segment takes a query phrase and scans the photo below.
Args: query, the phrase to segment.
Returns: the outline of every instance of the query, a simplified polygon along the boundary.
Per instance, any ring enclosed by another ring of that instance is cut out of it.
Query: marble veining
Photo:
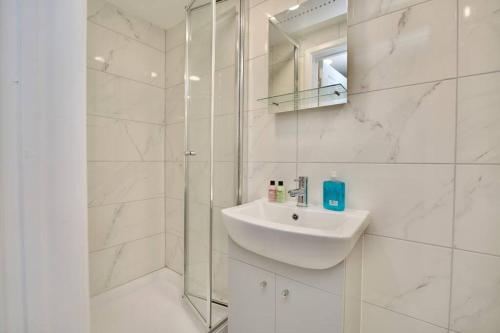
[[[497,201],[500,196],[500,165],[459,165],[457,168],[457,174],[455,220],[455,246],[462,249],[500,255],[500,245],[498,239],[498,235],[500,235],[500,226],[499,224],[500,208]]]
[[[164,158],[164,150],[163,152],[165,133],[165,128],[162,126],[123,120],[106,118],[94,116],[88,116],[87,121],[88,143],[88,161],[162,161]]]
[[[499,41],[500,29],[500,4],[498,0],[459,0],[459,75],[468,75],[500,70],[500,45]]]
[[[497,333],[500,326],[500,257],[483,255],[462,251],[456,250],[454,254],[453,283],[450,325],[453,330],[460,333]]]
[[[127,202],[149,198],[160,197],[164,195],[163,178],[163,162],[88,162],[89,184],[89,196],[88,203],[90,207],[116,203]]]
[[[164,87],[165,83],[165,55],[163,52],[138,42],[133,39],[109,30],[91,22],[88,22],[88,33],[87,66],[90,68],[118,75],[142,82],[151,84],[160,87]]]
[[[89,208],[89,243],[90,251],[94,251],[125,243],[131,241],[160,233],[165,230],[164,205],[164,198],[155,198],[131,202],[115,204]]]
[[[363,300],[367,302],[387,308],[442,327],[448,327],[448,315],[451,272],[450,273],[451,249],[371,236],[365,236],[365,246],[364,250],[365,260],[363,272]]]
[[[90,115],[96,115],[113,118],[146,122],[150,123],[161,124],[165,123],[165,117],[164,106],[165,100],[164,91],[160,88],[96,70],[89,69],[87,72],[87,113]]]
[[[349,97],[349,104],[325,112],[306,111],[299,113],[298,146],[298,160],[312,162],[343,162],[347,161],[364,162],[454,162],[455,108],[456,84],[454,80],[449,80],[413,86],[353,95]],[[354,131],[357,136],[351,136]]]
[[[363,0],[350,0],[349,3],[349,24],[352,25],[364,21],[378,17],[410,6],[427,1],[428,0],[373,0],[369,1]]]
[[[500,73],[491,73],[493,74],[480,75],[459,79],[459,86],[457,140],[457,158],[459,162],[474,163],[500,163],[500,112],[498,112],[498,106],[500,102]]]
[[[383,17],[350,27],[348,32],[350,60],[349,65],[349,89],[352,93],[386,88],[423,82],[427,82],[452,77],[456,74],[456,2],[451,0],[432,0]]]
[[[96,295],[106,290],[117,286],[165,266],[165,235],[162,233],[154,236],[140,239],[102,250],[90,253],[90,281],[91,295]]]
[[[88,7],[87,20],[106,27],[116,32],[124,34],[150,46],[154,47],[162,51],[165,51],[165,31],[160,28],[155,26],[151,23],[140,18],[129,15],[119,8],[104,0],[88,0]]]

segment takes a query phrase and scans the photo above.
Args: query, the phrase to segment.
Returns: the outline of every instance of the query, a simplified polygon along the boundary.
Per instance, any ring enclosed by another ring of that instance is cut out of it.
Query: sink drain
[[[298,215],[294,213],[292,216],[292,219],[296,221],[297,219],[298,221],[299,217]]]

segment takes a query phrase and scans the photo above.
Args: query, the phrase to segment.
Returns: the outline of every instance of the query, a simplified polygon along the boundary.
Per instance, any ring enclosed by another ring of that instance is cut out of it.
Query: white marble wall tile
[[[90,115],[98,115],[115,118],[148,122],[161,124],[165,123],[164,104],[165,97],[163,89],[107,73],[95,70],[87,70],[87,113]]]
[[[448,80],[426,84],[360,94],[350,96],[348,105],[332,107],[327,110],[319,110],[303,111],[299,113],[299,161],[308,162],[343,162],[347,161],[368,162],[417,162],[454,163],[456,80]]]
[[[247,88],[247,110],[256,110],[261,109],[268,106],[266,104],[257,100],[263,98],[268,97],[268,60],[267,55],[263,55],[256,58],[252,59],[248,62],[247,81],[246,80]]]
[[[146,200],[95,207],[89,208],[88,216],[89,224],[89,243],[90,251],[94,251],[106,248],[160,233],[165,231],[165,204],[163,198],[156,198]]]
[[[500,165],[458,165],[457,168],[455,218],[455,225],[454,230],[455,234],[454,241],[456,247],[463,249],[500,255]]]
[[[309,176],[309,203],[316,205],[322,205],[322,187],[323,181],[328,180],[332,170],[338,171],[338,175],[346,184],[346,204],[348,208],[363,209],[369,210],[371,214],[371,222],[367,230],[368,233],[385,236],[446,246],[451,246],[453,209],[453,165],[421,165],[355,164],[299,163],[297,175]]]
[[[142,82],[148,83],[160,87],[164,87],[165,81],[165,54],[158,50],[147,46],[132,39],[104,28],[89,21],[87,28],[88,33],[87,60],[87,66],[90,68],[113,74],[115,74]]]
[[[167,51],[172,49],[178,46],[185,44],[186,38],[186,32],[185,21],[183,21],[166,30],[166,46],[165,48]]]
[[[165,195],[170,198],[177,199],[184,199],[184,162],[165,162]]]
[[[125,12],[117,7],[104,0],[89,0],[87,3],[87,17],[89,21],[96,23],[114,31],[135,39],[143,43],[156,48],[162,51],[165,51],[165,31],[149,22]]]
[[[106,290],[117,286],[161,268],[165,265],[165,236],[164,233],[103,250],[90,253],[90,283],[91,295],[96,295]]]
[[[223,207],[214,206],[213,212],[212,217],[213,215],[213,247],[215,251],[226,254],[228,253],[228,237],[227,231],[224,225],[221,211]]]
[[[349,11],[348,21],[349,25],[351,25],[374,18],[399,10],[427,1],[428,0],[368,0],[370,1],[362,0],[350,0],[348,5],[349,5],[348,11]]]
[[[500,325],[500,257],[479,254],[455,250],[454,256],[453,280],[450,328],[460,333],[499,333]]]
[[[165,129],[165,160],[172,162],[180,162],[184,161],[184,123],[184,122],[167,125]]]
[[[149,198],[162,197],[164,194],[164,169],[163,162],[88,162],[88,201],[89,207],[139,200]]]
[[[491,71],[500,70],[500,44],[499,40],[500,28],[500,2],[497,0],[459,0],[459,75],[467,75]]]
[[[365,236],[364,251],[363,282],[363,300],[370,303],[443,327],[448,327],[450,280],[451,249],[375,236]]]
[[[274,180],[277,182],[282,179],[287,190],[295,188],[296,184],[294,180],[296,177],[296,163],[283,163],[261,162],[248,162],[248,201],[256,200],[263,197],[267,197],[267,192],[270,180]],[[290,199],[289,195],[287,193],[287,199]]]
[[[459,79],[458,88],[458,116],[457,139],[457,160],[460,162],[473,163],[477,162],[482,163],[500,163],[500,114],[499,110],[500,100],[500,73],[494,73]],[[500,59],[500,49],[497,55]]]
[[[349,89],[351,93],[392,87],[397,86],[438,80],[452,77],[456,75],[456,37],[457,31],[456,0],[433,0],[349,28],[348,34],[349,68]]]
[[[297,4],[297,0],[283,0],[277,1],[267,0],[251,8],[249,12],[248,42],[249,46],[249,59],[266,54],[268,51],[268,27],[269,17],[273,16],[287,9],[292,6]]]
[[[258,4],[263,2],[267,0],[249,0],[249,6],[250,8],[255,6],[258,5]]]
[[[179,199],[165,198],[165,212],[166,232],[174,234],[180,237],[183,237],[184,231],[184,201]]]
[[[292,162],[297,160],[297,114],[293,112],[278,114],[272,114],[268,113],[267,109],[262,110],[249,112],[248,117],[248,147],[249,151],[248,160],[253,161]]]
[[[367,303],[363,303],[362,308],[363,317],[362,320],[362,332],[365,333],[440,333],[448,333],[448,330],[401,314],[373,305]]]
[[[237,187],[237,166],[236,162],[217,162],[217,160],[214,164],[213,197],[213,201],[214,205],[221,207],[230,207],[236,205]]]
[[[97,116],[87,116],[87,148],[89,161],[162,161],[164,158],[165,127],[158,125],[137,122],[117,119],[105,118]]]
[[[215,115],[232,114],[236,114],[235,99],[235,85],[231,84],[234,81],[236,73],[235,72],[235,66],[229,66],[225,68],[215,71],[215,85],[214,89],[215,103]]]
[[[213,278],[213,288],[214,298],[219,301],[228,302],[229,297],[228,292],[228,254],[213,250],[212,252]]]
[[[236,138],[237,134],[236,129],[237,124],[236,122],[237,120],[235,114],[227,114],[227,115],[214,116],[214,145],[213,149],[214,153],[214,160],[220,162],[224,161],[227,162],[231,161],[235,161],[236,157],[237,142]]]
[[[166,234],[166,258],[165,265],[169,268],[180,274],[184,274],[184,260],[183,256],[184,250],[184,244],[183,237],[178,235],[167,232]]]
[[[166,52],[165,57],[166,66],[165,68],[166,86],[167,88],[184,83],[185,61],[185,49],[184,45],[180,45]]]
[[[166,89],[165,91],[165,95],[166,113],[165,118],[167,124],[172,124],[184,121],[184,115],[185,111],[184,104],[184,90],[185,88],[183,82],[182,84],[176,85]]]
[[[225,68],[232,65],[234,66],[236,62],[236,42],[237,14],[234,8],[222,13],[218,7],[217,11],[216,32],[215,69],[217,70]]]

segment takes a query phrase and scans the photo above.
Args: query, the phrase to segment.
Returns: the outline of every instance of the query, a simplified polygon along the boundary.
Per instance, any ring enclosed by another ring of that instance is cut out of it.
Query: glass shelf
[[[293,93],[284,94],[260,99],[258,101],[268,104],[270,112],[275,113],[313,108],[330,105],[341,104],[345,103],[347,99],[347,91],[341,83],[332,85],[300,91]]]

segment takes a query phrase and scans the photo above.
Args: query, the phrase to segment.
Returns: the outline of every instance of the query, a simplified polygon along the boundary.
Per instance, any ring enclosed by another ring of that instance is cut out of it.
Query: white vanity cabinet
[[[361,264],[361,246],[356,246],[351,256],[337,266],[324,270],[315,270],[305,269],[289,265],[263,257],[242,248],[230,240],[229,251],[229,333],[359,333],[359,324],[353,323],[344,323],[344,317],[359,321],[360,302],[359,298],[360,276],[349,276],[352,272],[358,275],[359,269],[352,269],[356,265]],[[346,303],[346,299],[356,300]]]
[[[274,274],[251,266],[233,259],[229,259],[229,292],[232,296],[230,309],[231,323],[231,332],[248,333],[269,333],[275,331],[275,296],[276,286]]]

